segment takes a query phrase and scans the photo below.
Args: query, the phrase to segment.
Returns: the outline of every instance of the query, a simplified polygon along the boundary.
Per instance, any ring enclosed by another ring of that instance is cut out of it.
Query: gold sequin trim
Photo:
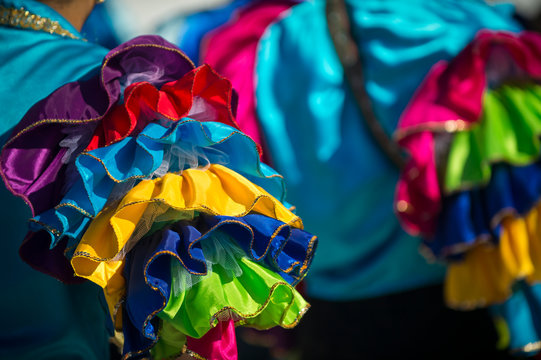
[[[22,7],[18,9],[5,7],[0,4],[0,25],[4,25],[12,27],[25,29],[44,32],[51,34],[54,34],[73,39],[81,40],[81,38],[73,34],[61,26],[58,21],[54,21],[48,18],[34,14]]]

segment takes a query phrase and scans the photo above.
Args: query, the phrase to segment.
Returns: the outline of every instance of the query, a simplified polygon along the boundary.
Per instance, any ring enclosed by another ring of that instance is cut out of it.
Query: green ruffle
[[[482,120],[478,124],[466,131],[456,133],[453,139],[448,156],[445,178],[445,191],[448,193],[471,188],[488,183],[491,176],[491,164],[497,162],[506,162],[513,165],[520,166],[531,164],[537,160],[540,154],[541,114],[541,86],[537,84],[507,85],[494,90],[488,90],[484,97]]]
[[[159,338],[155,346],[151,348],[152,359],[171,359],[176,358],[180,356],[181,350],[185,345],[187,340],[186,336],[177,330],[169,323],[164,321],[165,322],[161,322],[161,328],[159,334]]]
[[[238,323],[259,329],[266,329],[276,326],[288,328],[295,326],[309,306],[298,292],[278,275],[262,266],[246,258],[239,258],[238,264],[242,270],[242,275],[238,277],[233,277],[222,267],[218,265],[213,267],[213,271],[206,278],[189,289],[176,294],[172,294],[165,308],[159,314],[160,318],[171,325],[178,331],[190,337],[200,338],[214,326],[218,323],[219,319],[233,317]],[[177,279],[173,276],[173,288]]]

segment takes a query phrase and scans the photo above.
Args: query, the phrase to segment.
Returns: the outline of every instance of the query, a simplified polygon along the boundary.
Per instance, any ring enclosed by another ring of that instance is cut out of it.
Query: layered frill
[[[143,36],[122,45],[107,55],[97,76],[63,86],[29,110],[4,147],[0,156],[1,174],[9,190],[25,200],[33,212],[29,232],[20,250],[21,257],[34,267],[68,283],[87,279],[102,286],[116,330],[124,332],[124,358],[146,356],[151,350],[156,359],[179,354],[186,347],[200,357],[212,359],[236,359],[233,326],[241,324],[262,329],[277,326],[292,327],[309,306],[292,287],[306,275],[318,240],[303,230],[302,221],[284,205],[284,184],[281,176],[259,160],[259,149],[252,139],[237,129],[233,105],[236,101],[230,83],[206,65],[196,68],[182,52],[159,37]]]
[[[434,66],[412,100],[402,117],[396,135],[397,139],[410,155],[410,160],[401,175],[396,194],[396,210],[405,228],[414,233],[424,235],[426,248],[432,256],[450,261],[445,287],[447,300],[450,305],[461,308],[469,308],[502,302],[510,296],[515,282],[524,280],[531,284],[541,280],[541,234],[540,223],[541,173],[540,163],[541,107],[541,35],[527,32],[516,34],[500,32],[481,32],[452,62],[440,62]]]

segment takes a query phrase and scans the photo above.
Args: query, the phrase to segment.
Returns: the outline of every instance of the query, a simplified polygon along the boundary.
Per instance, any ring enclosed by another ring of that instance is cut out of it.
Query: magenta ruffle
[[[400,120],[395,136],[400,144],[410,155],[409,161],[401,175],[397,187],[395,202],[397,213],[403,225],[410,233],[417,234],[432,235],[435,231],[437,219],[441,209],[442,189],[438,181],[438,160],[436,154],[436,137],[441,134],[465,130],[480,120],[483,107],[483,96],[486,90],[499,85],[508,80],[520,80],[524,78],[541,79],[541,36],[531,32],[524,32],[517,34],[503,32],[481,31],[472,42],[451,62],[441,61],[434,66],[413,98]]]

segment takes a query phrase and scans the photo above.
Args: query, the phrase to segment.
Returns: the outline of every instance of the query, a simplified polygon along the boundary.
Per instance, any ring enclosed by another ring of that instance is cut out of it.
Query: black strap
[[[402,169],[405,165],[406,159],[399,146],[385,131],[374,112],[371,100],[366,90],[362,62],[359,49],[354,39],[351,31],[350,20],[344,0],[327,0],[326,5],[326,14],[329,31],[339,58],[343,67],[346,80],[350,87],[361,112],[364,122],[382,150],[387,156],[398,168]]]

